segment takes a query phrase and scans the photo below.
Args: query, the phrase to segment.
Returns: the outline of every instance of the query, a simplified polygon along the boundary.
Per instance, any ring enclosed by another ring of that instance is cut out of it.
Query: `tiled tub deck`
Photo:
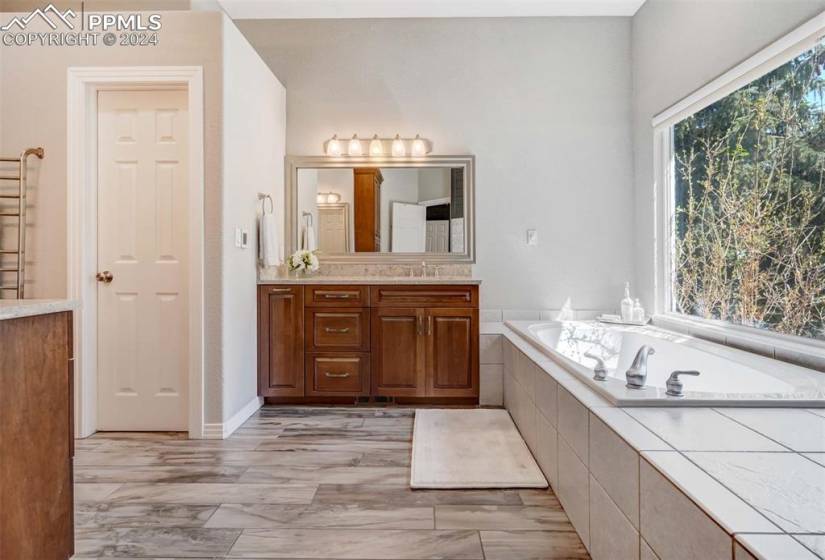
[[[503,324],[485,324],[482,331],[482,362],[491,365],[500,360],[504,403],[554,489],[580,537],[595,560],[643,559],[825,559],[825,409],[669,408],[615,408]],[[488,388],[482,379],[482,397],[494,402],[497,367],[488,367]]]

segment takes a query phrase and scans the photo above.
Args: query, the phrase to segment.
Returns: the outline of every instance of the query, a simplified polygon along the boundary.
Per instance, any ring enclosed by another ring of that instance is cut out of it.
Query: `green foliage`
[[[825,113],[823,109],[825,48],[821,44],[675,125],[674,129],[675,165],[675,248],[674,307],[683,313],[802,336],[825,338]]]

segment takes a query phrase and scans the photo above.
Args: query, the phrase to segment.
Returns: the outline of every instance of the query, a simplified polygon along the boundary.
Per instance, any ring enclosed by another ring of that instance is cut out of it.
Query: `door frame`
[[[188,269],[189,373],[188,431],[190,439],[204,438],[204,137],[204,109],[203,70],[201,66],[137,66],[133,67],[69,67],[67,73],[67,180],[67,282],[69,298],[80,301],[80,308],[74,313],[75,399],[75,434],[81,438],[91,436],[97,429],[97,282],[94,277],[97,270],[97,92],[104,89],[142,89],[153,87],[184,86],[188,93],[189,163]]]

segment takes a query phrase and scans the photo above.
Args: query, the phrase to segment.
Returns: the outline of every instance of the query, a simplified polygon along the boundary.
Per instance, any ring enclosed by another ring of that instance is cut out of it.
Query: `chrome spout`
[[[641,389],[645,386],[647,375],[647,362],[649,356],[655,354],[655,348],[644,344],[637,353],[630,367],[626,372],[626,387],[633,389]]]

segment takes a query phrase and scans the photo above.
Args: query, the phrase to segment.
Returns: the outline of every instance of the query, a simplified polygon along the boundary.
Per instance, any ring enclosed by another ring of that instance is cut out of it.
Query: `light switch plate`
[[[248,248],[249,244],[249,238],[248,231],[246,230],[242,230],[241,237],[241,243],[240,247],[245,249]]]
[[[241,228],[236,227],[234,233],[234,243],[237,248],[241,248],[242,246],[242,232]]]
[[[537,230],[533,229],[528,229],[526,237],[526,242],[528,246],[538,246],[538,235]]]

